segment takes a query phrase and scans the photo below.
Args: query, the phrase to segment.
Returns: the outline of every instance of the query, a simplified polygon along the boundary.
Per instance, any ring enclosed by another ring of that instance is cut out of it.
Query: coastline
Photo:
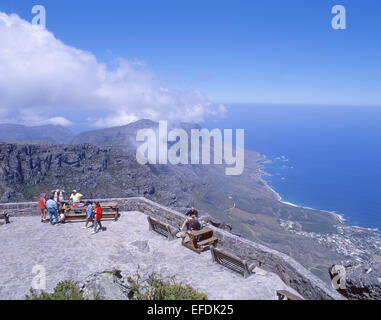
[[[261,172],[261,179],[267,189],[275,196],[276,200],[282,203],[296,208],[300,208],[318,211],[328,213],[332,215],[339,223],[344,225],[348,227],[375,232],[380,233],[380,230],[376,228],[362,227],[349,225],[346,223],[347,219],[345,219],[343,214],[340,214],[334,211],[325,210],[299,205],[296,204],[291,202],[285,201],[283,201],[281,195],[270,186],[269,182],[265,180],[262,176],[271,176],[273,175],[269,173],[264,170],[265,169],[265,165],[264,161],[262,162],[263,166]],[[265,161],[269,161],[265,155],[264,156]]]
[[[332,211],[317,209],[310,207],[303,206],[294,204],[294,203],[283,201],[279,201],[287,205],[289,205],[295,207],[306,209],[307,209],[324,212],[329,213],[335,217],[341,224],[345,224],[345,221],[347,221],[342,214],[339,214],[333,211]]]
[[[267,181],[264,180],[267,188],[276,196],[278,201],[284,204],[297,208],[301,208],[306,209],[323,212],[331,214],[339,223],[344,225],[347,227],[363,230],[370,231],[378,233],[381,231],[377,228],[363,227],[353,225],[349,225],[346,223],[347,219],[345,219],[343,215],[335,212],[334,211],[324,210],[314,208],[295,204],[287,201],[282,201],[282,197],[269,185]]]

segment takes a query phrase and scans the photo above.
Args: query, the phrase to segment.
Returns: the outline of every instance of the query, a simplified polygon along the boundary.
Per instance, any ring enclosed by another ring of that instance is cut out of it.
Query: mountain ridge
[[[5,124],[0,124],[0,141],[5,142],[39,142],[62,143],[68,143],[74,138],[74,133],[70,130],[62,126],[58,125],[49,125],[51,124],[36,126],[28,126],[17,124],[3,123]]]

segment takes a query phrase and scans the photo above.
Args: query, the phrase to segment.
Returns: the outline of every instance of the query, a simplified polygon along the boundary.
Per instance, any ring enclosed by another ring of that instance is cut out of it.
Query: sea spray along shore
[[[347,220],[348,219],[345,219],[343,214],[340,214],[334,211],[325,210],[317,209],[311,207],[299,205],[287,201],[283,201],[281,195],[270,186],[270,182],[264,179],[263,180],[263,176],[267,176],[270,177],[274,175],[266,171],[265,165],[271,162],[271,160],[268,160],[267,156],[263,155],[264,159],[266,160],[262,161],[263,166],[260,170],[261,174],[261,179],[266,188],[272,192],[278,200],[279,201],[284,204],[289,205],[293,207],[306,209],[324,212],[328,213],[332,215],[338,220],[340,224],[344,224]],[[355,226],[349,226],[358,229],[363,229],[368,231],[372,231],[379,232],[379,228],[370,228]],[[283,159],[283,161],[289,161],[283,156],[277,158],[279,159]]]
[[[301,208],[319,211],[329,213],[333,215],[339,222],[343,224],[347,221],[349,220],[344,217],[344,214],[340,214],[334,211],[328,210],[319,209],[307,206],[299,205],[288,201],[284,201],[281,195],[272,187],[270,186],[271,182],[268,181],[264,179],[262,179],[262,180],[265,185],[267,189],[274,193],[274,194],[278,200],[284,204],[292,206],[292,207]],[[364,227],[352,225],[350,227],[356,228],[357,229],[361,229],[369,231],[380,232],[379,228]],[[265,168],[263,171],[262,169],[263,175],[263,176],[267,176],[270,177],[274,175],[269,173],[268,173]],[[263,163],[265,164],[269,163],[269,160],[266,159]]]
[[[282,201],[282,199],[278,200],[285,204],[295,207],[304,208],[306,209],[317,210],[324,212],[330,213],[331,214],[341,223],[345,223],[346,219],[341,215],[333,211],[324,210],[316,209],[309,207],[305,206],[297,205],[293,203],[285,201]],[[364,229],[366,229],[365,227]]]
[[[376,228],[370,228],[347,225],[344,216],[333,211],[315,209],[310,207],[298,205],[287,201],[283,201],[281,195],[270,186],[270,182],[262,178],[262,180],[266,188],[272,192],[278,201],[286,205],[296,208],[308,210],[312,210],[318,214],[328,213],[334,217],[338,223],[336,226],[338,232],[335,234],[321,234],[314,232],[307,232],[300,229],[294,221],[288,221],[280,218],[280,225],[286,230],[292,233],[314,239],[315,240],[333,250],[357,261],[366,262],[374,255],[379,256],[381,253],[381,232]],[[274,176],[263,169],[262,167],[262,172],[263,176]],[[269,160],[264,156],[263,165],[269,164]]]
[[[285,204],[295,207],[304,208],[306,209],[317,210],[324,212],[330,213],[331,214],[341,223],[345,223],[346,219],[341,215],[333,211],[325,210],[315,209],[310,207],[298,205],[290,202],[284,201],[283,202],[281,196],[279,201],[280,201]],[[366,229],[370,230],[370,228],[363,228]]]

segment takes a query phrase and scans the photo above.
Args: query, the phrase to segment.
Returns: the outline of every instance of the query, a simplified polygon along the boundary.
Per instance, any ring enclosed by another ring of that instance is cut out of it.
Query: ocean
[[[259,151],[273,162],[267,165],[265,171],[273,175],[265,178],[273,189],[282,197],[282,201],[289,202],[295,205],[336,212],[345,218],[347,224],[366,228],[376,228],[381,230],[381,192],[380,188],[381,174],[381,108],[373,107],[313,106],[265,105],[230,104],[226,117],[209,119],[203,125],[209,129],[245,129],[245,149]]]

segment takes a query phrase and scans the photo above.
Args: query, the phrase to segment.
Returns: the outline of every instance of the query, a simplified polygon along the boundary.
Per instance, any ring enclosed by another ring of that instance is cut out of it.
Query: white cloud
[[[136,61],[127,61],[123,59],[116,60],[116,68],[110,70],[106,64],[99,62],[93,54],[66,45],[55,37],[52,33],[28,22],[15,15],[10,15],[0,12],[0,116],[3,122],[15,122],[27,124],[46,123],[56,123],[67,125],[90,118],[96,120],[91,122],[94,126],[109,126],[126,124],[141,118],[148,118],[154,120],[193,121],[201,121],[208,115],[223,113],[223,106],[215,109],[207,98],[199,91],[179,91],[168,88],[161,88],[154,85],[154,76],[143,63]]]
[[[44,120],[40,121],[46,124],[58,125],[65,126],[69,126],[74,124],[73,122],[63,117],[54,117]]]
[[[93,126],[100,127],[106,127],[119,126],[124,125],[124,124],[133,122],[139,119],[139,118],[133,115],[128,114],[126,111],[120,111],[113,115],[108,116],[105,118],[99,119],[93,122]]]

